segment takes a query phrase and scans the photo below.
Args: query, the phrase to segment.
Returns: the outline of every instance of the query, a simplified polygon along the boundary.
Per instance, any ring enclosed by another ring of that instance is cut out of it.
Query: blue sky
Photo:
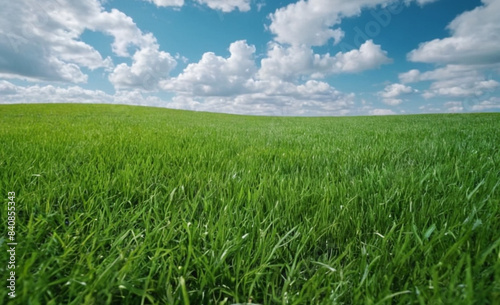
[[[6,3],[0,14],[0,103],[51,103],[55,102],[147,105],[190,110],[262,115],[333,116],[500,111],[500,23],[498,19],[500,0],[311,0],[289,1],[249,0],[91,0],[77,2],[66,0],[21,0]]]

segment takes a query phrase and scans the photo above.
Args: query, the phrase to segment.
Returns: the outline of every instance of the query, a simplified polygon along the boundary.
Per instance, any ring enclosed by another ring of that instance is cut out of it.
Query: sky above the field
[[[190,110],[262,115],[368,115],[500,111],[500,0],[184,0],[45,0],[4,1],[0,13],[0,104],[17,103],[101,103],[147,105]]]

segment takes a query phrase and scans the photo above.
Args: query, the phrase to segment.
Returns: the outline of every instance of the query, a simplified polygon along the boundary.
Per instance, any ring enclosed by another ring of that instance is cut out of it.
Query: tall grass
[[[0,105],[0,169],[1,193],[6,202],[7,192],[15,190],[17,202],[17,296],[10,304],[378,304],[500,304],[500,114],[429,115],[380,117],[317,118],[254,117],[190,112],[140,107],[101,105]],[[7,252],[1,250],[0,269],[6,278]],[[1,285],[0,298],[8,302],[6,285]],[[2,223],[7,224],[5,207],[1,214]],[[3,233],[0,240],[4,250],[7,235]]]

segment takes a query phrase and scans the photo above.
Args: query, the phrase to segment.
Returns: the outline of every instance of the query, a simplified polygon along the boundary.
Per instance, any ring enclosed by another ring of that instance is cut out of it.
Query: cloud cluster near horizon
[[[499,111],[498,95],[500,67],[500,26],[496,14],[500,9],[500,0],[485,0],[473,10],[462,12],[448,24],[449,36],[422,42],[406,53],[406,64],[432,64],[435,69],[414,68],[393,73],[392,80],[375,78],[370,81],[381,89],[372,93],[365,88],[347,91],[337,88],[336,81],[346,77],[352,79],[361,78],[370,71],[382,71],[398,64],[384,46],[373,39],[366,39],[352,50],[328,51],[345,39],[346,33],[342,26],[345,19],[355,19],[367,10],[385,10],[395,5],[417,6],[419,10],[439,0],[301,0],[273,10],[267,16],[263,31],[271,38],[265,41],[265,49],[257,53],[257,46],[245,39],[235,40],[225,47],[229,54],[218,54],[206,49],[198,61],[189,60],[182,54],[174,54],[163,48],[164,42],[158,38],[161,33],[143,31],[132,17],[115,8],[107,8],[98,0],[76,2],[67,0],[23,0],[8,3],[0,15],[0,103],[39,102],[84,102],[138,104],[197,110],[250,114],[327,115],[389,114],[416,112],[409,105],[417,98],[427,101],[417,112]],[[188,6],[197,6],[224,14],[249,14],[256,9],[251,0],[142,0],[154,10],[174,14]],[[110,54],[105,56],[98,46],[81,38],[87,32],[96,32],[110,38]],[[109,90],[92,89],[92,78],[100,75],[111,85]]]

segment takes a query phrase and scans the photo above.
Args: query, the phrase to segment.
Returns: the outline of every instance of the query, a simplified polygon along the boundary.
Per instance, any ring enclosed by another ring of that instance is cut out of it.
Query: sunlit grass
[[[8,190],[17,193],[17,297],[13,304],[229,304],[500,304],[500,114],[433,115],[384,117],[308,118],[256,117],[188,112],[152,108],[103,105],[0,105],[0,170],[1,192],[6,200]],[[1,251],[0,273],[6,278],[7,252]],[[8,299],[5,284],[0,290],[3,301]],[[6,223],[5,208],[2,212],[2,223]],[[2,245],[7,235],[2,233]]]

